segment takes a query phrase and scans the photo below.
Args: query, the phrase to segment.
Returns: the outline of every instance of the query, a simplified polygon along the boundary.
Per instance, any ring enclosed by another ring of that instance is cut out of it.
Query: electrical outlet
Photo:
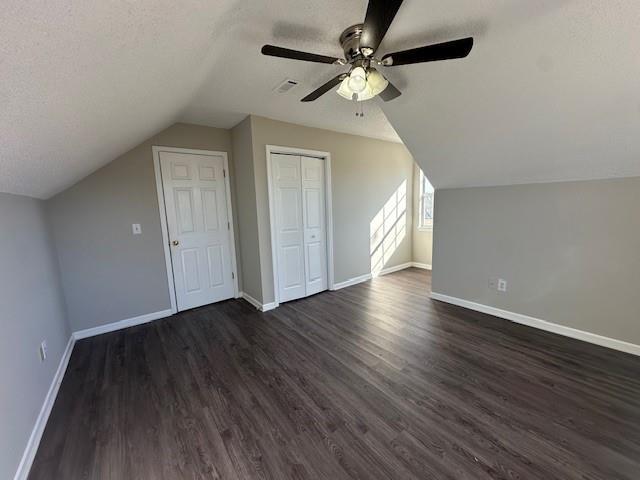
[[[488,288],[491,290],[497,290],[497,286],[498,280],[496,277],[489,277],[488,280]]]
[[[507,281],[503,279],[498,279],[497,290],[500,292],[506,292],[507,290]]]
[[[41,362],[44,362],[46,360],[47,354],[47,345],[46,340],[43,340],[40,345],[39,350],[40,358]]]
[[[134,235],[138,235],[141,234],[141,225],[139,224],[132,224],[132,231]]]

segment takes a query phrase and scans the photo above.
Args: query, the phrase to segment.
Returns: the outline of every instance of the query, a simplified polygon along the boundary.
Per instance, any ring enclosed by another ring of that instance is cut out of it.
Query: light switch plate
[[[141,225],[139,224],[132,224],[132,231],[134,235],[138,235],[141,234]]]

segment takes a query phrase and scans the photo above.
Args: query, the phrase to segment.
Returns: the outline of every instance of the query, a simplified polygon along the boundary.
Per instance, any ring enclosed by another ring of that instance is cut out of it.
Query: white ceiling
[[[228,30],[215,38],[215,47],[219,52],[216,63],[202,83],[199,91],[180,116],[183,121],[227,128],[232,127],[250,113],[295,123],[399,142],[399,138],[387,120],[377,101],[363,103],[365,118],[355,119],[355,105],[330,92],[315,102],[301,104],[300,99],[341,72],[348,71],[347,67],[303,62],[264,56],[259,51],[264,43],[339,57],[344,57],[338,39],[345,27],[364,21],[367,0],[319,0],[303,2],[273,0],[244,2],[238,4],[227,22]],[[274,93],[274,88],[287,78],[297,80],[301,84],[285,94]]]
[[[353,105],[330,93],[313,104],[301,104],[298,99],[342,70],[338,67],[263,57],[258,50],[265,43],[339,56],[338,36],[344,28],[363,19],[367,1],[219,0],[153,0],[94,2],[81,1],[5,0],[0,21],[0,190],[45,198],[67,187],[177,120],[229,128],[251,113],[302,124],[391,140],[398,138],[379,105],[437,187],[498,184],[614,176],[640,175],[640,143],[636,140],[640,119],[640,61],[638,57],[640,9],[636,0],[405,0],[381,48],[390,51],[472,35],[478,39],[469,59],[385,69],[404,95],[391,103],[365,102],[365,119],[355,119]],[[286,77],[301,81],[301,85],[287,94],[276,94],[271,90]]]
[[[632,176],[640,176],[640,2],[636,0],[522,0],[516,1],[457,0],[433,2],[408,1],[400,10],[388,35],[390,48],[412,46],[428,41],[440,41],[472,34],[477,40],[471,55],[465,60],[401,67],[392,72],[397,83],[403,85],[403,97],[384,105],[385,113],[413,155],[437,188],[510,184]],[[432,32],[404,41],[404,32]]]
[[[273,42],[335,55],[340,53],[337,38],[344,27],[363,20],[367,0],[347,1],[341,0],[298,2],[291,0],[182,0],[150,0],[94,2],[83,0],[52,2],[29,0],[4,0],[0,20],[0,191],[46,198],[69,186],[175,121],[190,121],[229,129],[250,112],[309,125],[399,141],[377,104],[368,102],[365,119],[356,121],[351,104],[331,95],[314,105],[302,105],[298,99],[340,71],[337,67],[263,57],[259,52],[263,43]],[[287,95],[274,94],[271,89],[287,76],[300,81],[301,85]]]

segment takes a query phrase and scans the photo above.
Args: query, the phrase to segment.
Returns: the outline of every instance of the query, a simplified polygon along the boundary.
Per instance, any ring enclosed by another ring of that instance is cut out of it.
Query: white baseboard
[[[259,302],[254,298],[245,292],[241,292],[240,294],[241,298],[245,299],[248,303],[252,304],[256,309],[261,310],[262,310],[262,304]]]
[[[334,284],[331,290],[338,290],[370,280],[373,278],[397,272],[412,267],[431,270],[431,265],[414,262],[408,262],[383,269],[375,274],[369,273],[358,276],[345,281]]]
[[[274,302],[263,304],[250,295],[245,292],[241,292],[240,297],[244,299],[249,303],[253,305],[254,307],[260,311],[265,312],[275,309],[279,305]]]
[[[422,269],[428,270],[432,270],[432,265],[423,263],[416,262],[412,262],[411,265],[412,267]]]
[[[270,303],[264,304],[261,309],[261,311],[266,312],[274,309],[278,307],[280,305],[274,302],[272,302]]]
[[[75,339],[72,333],[69,339],[60,361],[57,369],[46,396],[27,444],[21,460],[13,480],[26,480],[38,449],[43,433],[56,398],[72,353]]]
[[[638,345],[615,339],[561,325],[549,322],[544,320],[482,304],[434,292],[430,293],[432,299],[448,303],[491,315],[517,323],[598,345],[620,351],[640,356],[640,345]]]
[[[367,274],[361,275],[342,282],[336,283],[333,285],[332,290],[338,290],[370,280],[372,277],[371,272]]]
[[[400,271],[409,268],[413,266],[413,262],[408,262],[398,265],[385,268],[375,274],[372,274],[372,277],[382,276]]]
[[[129,327],[146,323],[170,316],[174,313],[171,309],[155,312],[147,314],[99,326],[77,331],[73,333],[75,340],[78,340],[102,334],[111,332]]]

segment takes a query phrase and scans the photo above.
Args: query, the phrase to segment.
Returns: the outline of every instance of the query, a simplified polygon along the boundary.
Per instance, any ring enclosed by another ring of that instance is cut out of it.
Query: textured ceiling
[[[478,39],[468,59],[443,63],[409,66],[394,71],[394,80],[403,85],[404,95],[397,100],[384,105],[385,114],[436,188],[511,184],[633,176],[640,176],[640,5],[637,0],[566,0],[458,1],[409,1],[401,8],[389,33],[387,46],[392,49],[420,44],[424,40],[440,41],[472,34]],[[405,32],[422,32],[427,35],[405,38]]]
[[[287,0],[187,0],[85,1],[4,0],[0,22],[0,191],[46,198],[67,187],[177,120],[231,128],[248,113],[398,141],[397,136],[374,101],[365,106],[366,118],[356,121],[351,104],[331,95],[321,103],[303,108],[298,99],[337,72],[334,66],[307,64],[260,56],[260,46],[269,41],[330,53],[340,53],[336,38],[344,26],[363,20],[367,2],[338,0],[302,2]],[[287,76],[301,81],[301,85],[287,95],[277,95],[270,90]]]
[[[232,27],[223,35],[216,39],[216,47],[220,52],[216,64],[203,82],[197,94],[181,115],[181,120],[214,126],[229,127],[239,122],[247,112],[280,120],[394,141],[400,140],[380,108],[379,100],[363,103],[365,118],[355,119],[355,105],[330,92],[314,103],[301,103],[300,99],[341,72],[347,71],[348,67],[295,61],[260,55],[260,48],[265,43],[339,57],[343,56],[338,37],[347,26],[364,21],[367,0],[357,1],[332,0],[304,2],[274,0],[246,2],[237,6],[228,22]],[[285,94],[274,93],[274,88],[287,78],[297,80],[301,84]]]
[[[215,43],[215,30],[220,28],[227,11],[233,8],[232,2],[168,1],[98,1],[76,0],[65,1],[3,0],[0,22],[0,190],[45,198],[65,188],[175,121],[178,113],[190,100],[214,59],[211,45]]]
[[[638,58],[640,7],[636,0],[406,0],[380,49],[388,51],[472,35],[478,40],[470,57],[463,60],[385,69],[404,94],[393,103],[365,102],[365,119],[355,119],[352,105],[331,92],[314,104],[301,104],[298,99],[342,70],[337,67],[260,56],[260,45],[270,43],[332,55],[341,53],[336,39],[344,28],[363,19],[367,1],[217,0],[66,1],[4,0],[0,30],[0,190],[45,198],[63,189],[177,120],[230,128],[248,113],[324,128],[394,140],[397,131],[437,187],[483,185],[640,175],[640,143],[637,139],[640,125],[640,62]],[[286,77],[301,81],[301,85],[283,96],[271,90]]]

